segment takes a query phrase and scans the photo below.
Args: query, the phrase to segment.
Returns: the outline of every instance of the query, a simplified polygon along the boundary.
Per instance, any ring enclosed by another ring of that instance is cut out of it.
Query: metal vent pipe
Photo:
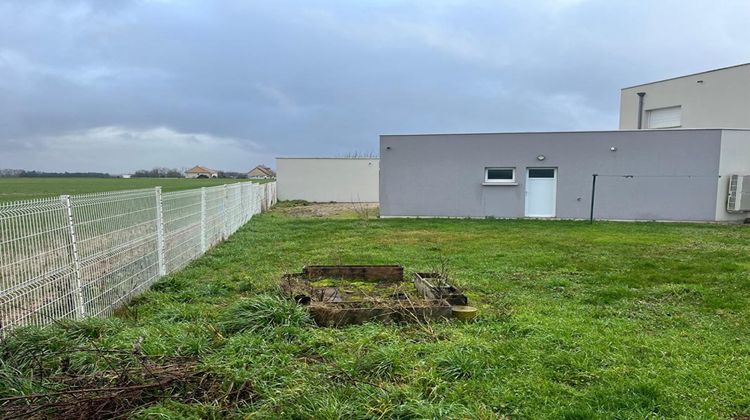
[[[637,95],[639,96],[638,113],[637,125],[637,129],[642,129],[643,118],[644,98],[646,94],[645,92],[638,92]]]

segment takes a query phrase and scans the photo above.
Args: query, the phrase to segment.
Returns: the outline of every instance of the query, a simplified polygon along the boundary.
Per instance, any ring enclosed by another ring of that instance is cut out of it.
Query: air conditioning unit
[[[727,201],[727,212],[746,212],[750,211],[750,175],[731,175],[729,181],[729,187]]]

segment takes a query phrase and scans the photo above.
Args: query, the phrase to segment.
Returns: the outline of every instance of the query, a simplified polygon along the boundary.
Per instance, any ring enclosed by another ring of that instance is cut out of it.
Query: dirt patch
[[[288,206],[278,206],[273,210],[292,217],[309,218],[342,217],[359,217],[378,218],[378,203],[302,203]]]

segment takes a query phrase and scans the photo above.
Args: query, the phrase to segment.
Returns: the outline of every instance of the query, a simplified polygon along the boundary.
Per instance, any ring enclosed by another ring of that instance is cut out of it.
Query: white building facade
[[[619,129],[703,128],[750,128],[750,63],[628,87],[621,90]]]
[[[276,162],[277,189],[279,200],[303,200],[313,202],[344,202],[349,203],[368,202],[378,202],[379,196],[379,158],[338,158],[314,157],[310,158],[280,157]]]

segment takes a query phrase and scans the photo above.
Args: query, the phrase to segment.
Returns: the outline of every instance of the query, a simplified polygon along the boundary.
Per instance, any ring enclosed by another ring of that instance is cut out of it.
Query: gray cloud
[[[126,171],[155,165],[188,166],[198,163],[241,171],[279,155],[328,155],[377,150],[378,133],[602,129],[616,128],[620,88],[632,84],[748,61],[750,30],[745,22],[750,6],[746,1],[666,1],[652,2],[573,0],[552,1],[429,0],[315,1],[93,1],[15,1],[0,2],[0,166],[42,169]]]

